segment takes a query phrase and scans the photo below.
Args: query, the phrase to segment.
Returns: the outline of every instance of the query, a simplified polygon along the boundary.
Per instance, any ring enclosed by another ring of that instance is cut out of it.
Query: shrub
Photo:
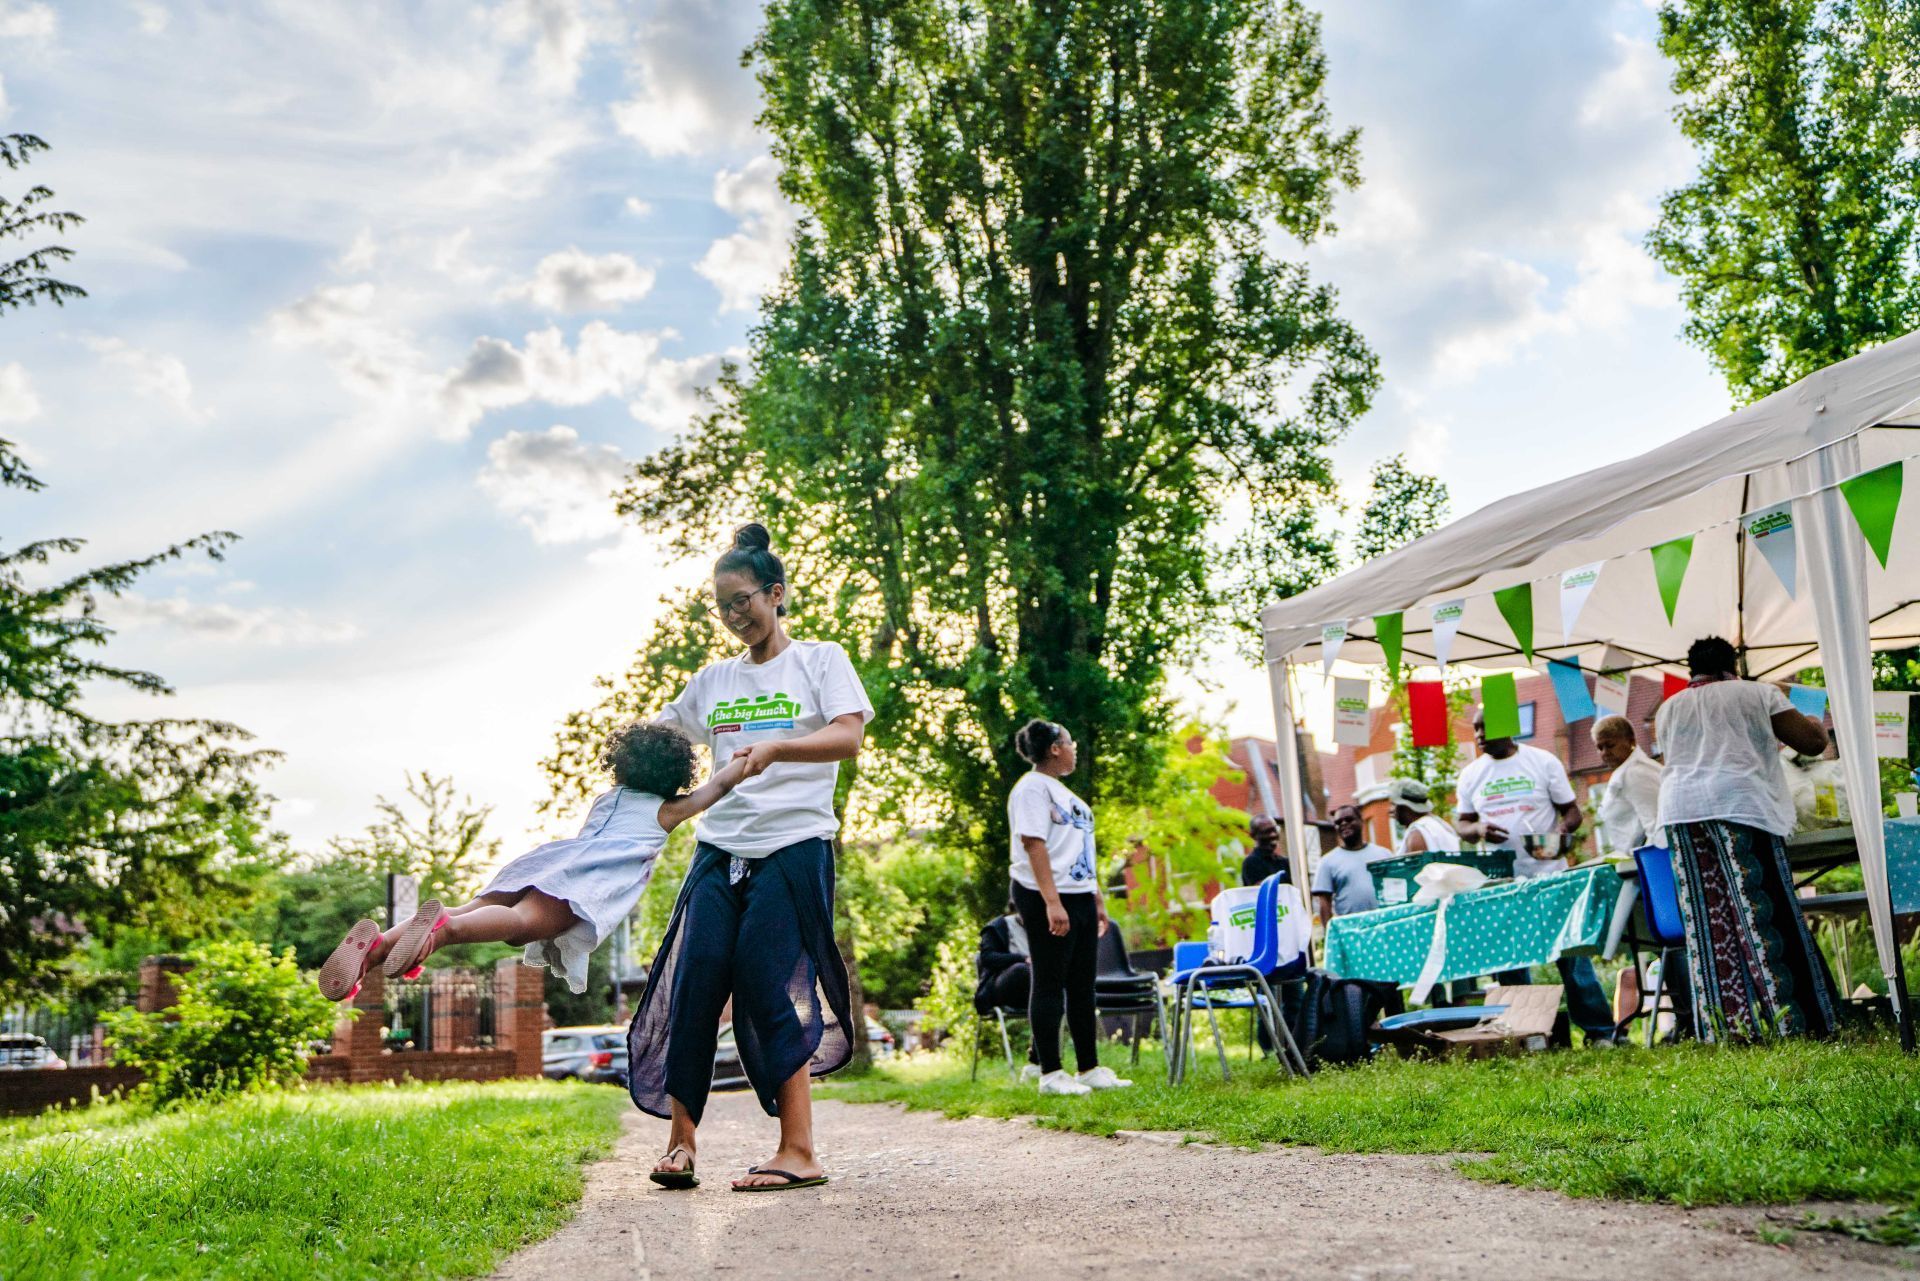
[[[277,955],[264,945],[247,939],[206,943],[187,954],[194,968],[175,979],[179,1003],[163,1012],[145,1013],[123,1009],[108,1015],[107,1023],[117,1062],[143,1070],[150,1093],[160,1103],[288,1085],[302,1077],[311,1042],[328,1037],[336,1018],[336,1008],[300,973],[291,949]]]

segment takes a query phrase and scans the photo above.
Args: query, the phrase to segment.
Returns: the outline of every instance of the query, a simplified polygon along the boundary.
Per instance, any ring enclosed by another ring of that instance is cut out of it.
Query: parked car
[[[712,1085],[713,1089],[732,1089],[746,1087],[749,1083],[739,1056],[733,1026],[730,1022],[721,1026],[716,1047],[715,1064]]]
[[[865,1020],[870,1054],[876,1060],[889,1058],[895,1053],[896,1041],[893,1033],[877,1020],[870,1017]]]
[[[554,1080],[574,1079],[595,1083],[608,1083],[626,1087],[628,1076],[627,1029],[618,1025],[580,1026],[551,1029],[544,1033],[543,1058],[543,1075]]]
[[[27,1033],[0,1033],[0,1070],[58,1069],[67,1067],[66,1062],[51,1051],[42,1037]]]

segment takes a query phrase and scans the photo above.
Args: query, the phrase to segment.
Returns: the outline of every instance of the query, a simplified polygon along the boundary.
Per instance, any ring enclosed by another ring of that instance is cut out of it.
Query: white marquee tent
[[[1684,673],[1685,648],[1701,635],[1723,635],[1744,652],[1749,676],[1779,680],[1810,664],[1824,666],[1846,780],[1856,815],[1880,811],[1869,650],[1920,644],[1920,493],[1899,504],[1885,568],[1870,550],[1839,483],[1920,454],[1920,334],[1913,334],[1829,367],[1746,408],[1641,455],[1507,498],[1262,613],[1266,655],[1283,744],[1293,723],[1288,665],[1321,660],[1324,627],[1345,625],[1338,659],[1381,664],[1374,617],[1403,613],[1405,662],[1434,663],[1433,607],[1464,602],[1447,661],[1492,669],[1525,663],[1492,593],[1532,583],[1536,657],[1576,657],[1592,672],[1608,644],[1630,656],[1636,666]],[[1876,824],[1859,824],[1857,836],[1877,949],[1909,1038],[1911,1026],[1900,987],[1882,832]],[[1669,622],[1649,549],[1692,535],[1691,554]],[[1296,753],[1282,751],[1282,798],[1296,868],[1305,868],[1304,814]],[[1561,574],[1596,563],[1601,569],[1570,636],[1561,634]],[[1768,556],[1755,541],[1755,517],[1784,505],[1792,531],[1767,536]],[[1797,588],[1791,595],[1773,562],[1797,540]],[[1568,440],[1568,450],[1600,445]]]

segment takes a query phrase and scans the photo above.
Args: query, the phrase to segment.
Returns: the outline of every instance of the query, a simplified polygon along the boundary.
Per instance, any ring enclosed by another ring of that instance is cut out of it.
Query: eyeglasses
[[[744,614],[749,607],[753,597],[763,592],[769,591],[773,584],[767,584],[748,592],[740,593],[725,601],[706,605],[707,612],[712,616],[723,619],[736,614]]]

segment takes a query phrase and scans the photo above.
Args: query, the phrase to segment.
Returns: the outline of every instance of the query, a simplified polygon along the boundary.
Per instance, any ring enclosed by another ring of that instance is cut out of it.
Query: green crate
[[[1490,878],[1511,878],[1514,874],[1514,853],[1507,850],[1486,851],[1433,851],[1378,860],[1368,864],[1379,906],[1384,907],[1410,902],[1420,887],[1415,879],[1418,872],[1429,864],[1442,862],[1463,865],[1482,871]]]

